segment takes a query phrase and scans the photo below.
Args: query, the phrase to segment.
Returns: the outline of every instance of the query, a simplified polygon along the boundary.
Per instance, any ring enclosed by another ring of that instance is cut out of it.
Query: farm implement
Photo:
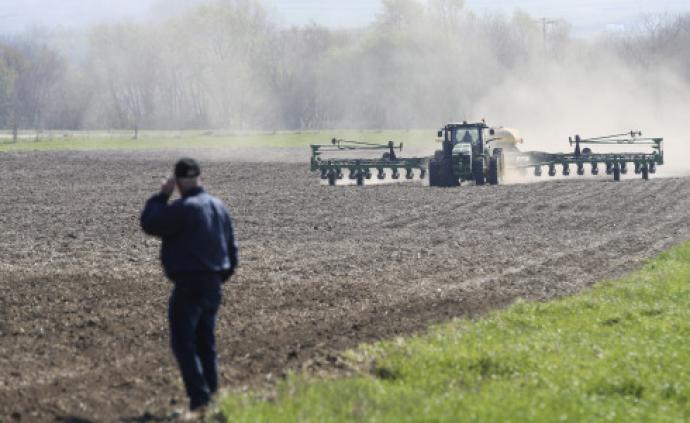
[[[590,167],[591,175],[599,175],[599,164],[604,166],[606,175],[613,175],[614,181],[620,181],[622,175],[628,174],[629,164],[634,169],[634,173],[641,175],[642,179],[648,180],[650,174],[656,173],[657,165],[663,165],[664,161],[663,146],[663,138],[643,138],[640,131],[632,131],[627,133],[584,139],[578,135],[569,139],[571,146],[576,145],[573,153],[560,153],[556,154],[540,152],[524,152],[511,157],[511,167],[533,168],[534,176],[541,176],[544,167],[548,168],[548,176],[556,176],[558,167],[560,167],[562,175],[569,176],[571,164],[576,168],[577,175],[585,175],[585,166]],[[581,145],[624,145],[647,146],[651,147],[652,152],[593,153],[589,147],[581,148]]]
[[[663,138],[643,138],[642,133],[638,131],[592,138],[570,137],[570,144],[575,150],[571,153],[552,153],[536,151],[521,152],[517,147],[524,142],[516,130],[505,128],[490,128],[483,121],[475,123],[465,122],[445,125],[437,135],[443,146],[432,157],[412,158],[399,157],[394,150],[402,151],[402,144],[396,146],[393,141],[383,144],[333,139],[330,144],[312,145],[311,170],[319,172],[322,179],[328,181],[328,185],[336,185],[337,181],[345,178],[345,174],[358,185],[363,185],[376,174],[376,179],[385,180],[388,174],[394,180],[400,179],[403,171],[406,179],[414,179],[416,174],[423,180],[428,173],[430,186],[439,187],[458,186],[464,182],[472,182],[476,185],[498,185],[502,183],[507,171],[516,171],[526,174],[531,171],[536,176],[541,176],[545,167],[549,176],[557,176],[559,168],[562,175],[569,176],[572,166],[578,175],[584,175],[588,166],[592,175],[598,175],[600,165],[604,166],[606,174],[613,176],[614,181],[619,181],[631,168],[645,180],[656,171],[657,165],[664,165]],[[652,151],[642,152],[624,152],[594,153],[591,148],[582,145],[623,145],[646,146]],[[327,157],[338,153],[359,151],[385,151],[381,157],[367,158],[349,158]]]
[[[396,148],[400,153],[403,147],[402,143],[396,146],[392,140],[385,144],[378,144],[365,142],[341,140],[333,138],[331,144],[321,145],[312,145],[311,170],[320,172],[321,178],[328,181],[329,185],[334,186],[338,180],[344,179],[344,171],[348,172],[348,178],[355,181],[359,186],[364,185],[364,181],[372,179],[374,170],[377,180],[386,180],[388,172],[393,180],[399,180],[403,171],[406,179],[414,179],[414,170],[418,170],[419,178],[424,179],[427,169],[427,158],[399,158],[395,152]],[[381,158],[360,159],[338,158],[323,159],[321,154],[348,151],[371,151],[375,150],[385,150]]]

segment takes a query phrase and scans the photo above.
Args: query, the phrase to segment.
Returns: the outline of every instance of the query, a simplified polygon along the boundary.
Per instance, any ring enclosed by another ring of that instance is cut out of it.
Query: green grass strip
[[[328,144],[333,137],[344,139],[385,143],[390,140],[410,146],[429,146],[433,151],[435,132],[418,130],[404,131],[370,131],[330,130],[328,131],[291,132],[262,133],[212,134],[205,135],[199,132],[147,131],[141,133],[138,139],[132,139],[132,134],[123,132],[117,135],[95,132],[91,133],[87,132],[43,135],[38,138],[29,137],[12,142],[8,135],[0,140],[0,152],[35,151],[59,151],[63,150],[76,151],[103,150],[147,150],[235,148],[304,148],[309,155],[308,145],[313,144]]]
[[[690,246],[689,242],[649,262],[642,270],[620,280],[602,283],[580,294],[546,303],[519,302],[505,310],[496,311],[477,321],[459,319],[433,328],[424,335],[361,346],[345,355],[357,370],[353,376],[333,379],[293,374],[277,385],[277,392],[268,399],[256,393],[233,393],[220,403],[220,410],[228,422],[459,422],[542,422],[629,421],[674,422],[690,421]]]

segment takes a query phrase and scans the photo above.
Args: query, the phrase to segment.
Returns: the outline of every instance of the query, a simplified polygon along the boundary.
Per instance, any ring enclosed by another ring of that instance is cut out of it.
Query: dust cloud
[[[12,90],[0,90],[0,127],[7,129],[108,130],[219,131],[325,131],[336,136],[346,130],[425,130],[428,149],[413,143],[405,154],[430,154],[438,147],[433,142],[434,129],[446,122],[486,118],[490,125],[514,127],[522,132],[527,150],[568,151],[567,138],[573,135],[594,136],[640,129],[648,136],[665,138],[667,165],[659,169],[662,175],[690,174],[690,148],[684,138],[690,94],[690,13],[644,18],[618,32],[585,38],[575,37],[567,19],[553,21],[544,29],[535,17],[518,11],[512,14],[477,12],[465,6],[462,0],[382,0],[380,11],[372,22],[356,28],[329,28],[318,23],[288,28],[258,0],[187,1],[173,13],[161,13],[150,20],[101,24],[84,31],[30,31],[0,38],[0,87],[12,86]],[[277,150],[272,153],[260,148],[243,154],[262,161],[269,157],[292,159],[293,153]]]
[[[623,62],[610,58],[603,58],[593,66],[584,66],[574,62],[567,65],[537,64],[509,78],[480,101],[476,108],[492,118],[492,124],[503,124],[520,129],[526,143],[520,147],[524,150],[540,150],[552,152],[572,151],[567,138],[576,135],[590,137],[628,132],[634,130],[641,130],[644,137],[664,137],[665,165],[659,168],[659,176],[678,176],[690,174],[690,145],[686,139],[690,85],[675,74],[662,68],[643,71],[632,69]],[[604,145],[592,147],[595,152],[622,151],[652,151],[649,146],[615,146]]]

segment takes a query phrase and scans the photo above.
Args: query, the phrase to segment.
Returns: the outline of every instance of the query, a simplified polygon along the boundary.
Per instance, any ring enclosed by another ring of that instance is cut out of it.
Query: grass
[[[220,403],[220,411],[228,422],[459,422],[539,422],[628,421],[673,422],[690,421],[690,242],[670,251],[651,261],[641,270],[620,280],[604,282],[578,295],[544,303],[519,302],[505,310],[494,312],[478,321],[458,320],[433,328],[424,335],[361,346],[345,354],[346,360],[356,369],[352,376],[341,378],[321,378],[304,374],[290,374],[268,399],[256,393],[233,393]]]
[[[76,151],[85,150],[160,150],[202,148],[264,148],[268,147],[295,148],[307,148],[309,144],[326,144],[334,137],[375,142],[385,142],[391,139],[409,145],[420,145],[431,144],[435,136],[435,132],[418,130],[406,131],[368,131],[331,130],[327,131],[261,133],[256,132],[236,133],[218,132],[220,133],[187,131],[180,132],[168,131],[142,131],[138,140],[132,139],[132,132],[56,132],[44,134],[37,138],[28,133],[17,142],[12,142],[8,133],[3,135],[0,141],[0,152],[21,151],[70,150]]]

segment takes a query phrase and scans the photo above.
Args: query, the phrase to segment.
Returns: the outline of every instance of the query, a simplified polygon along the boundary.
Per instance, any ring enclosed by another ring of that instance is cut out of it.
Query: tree
[[[432,18],[440,23],[442,28],[446,31],[454,31],[458,26],[461,20],[464,9],[464,0],[429,0],[429,7]]]
[[[274,36],[271,50],[267,52],[265,60],[262,65],[266,67],[272,95],[277,106],[278,119],[289,129],[314,129],[324,122],[325,111],[322,105],[322,88],[329,89],[320,85],[319,75],[322,70],[322,62],[326,57],[331,45],[330,32],[325,28],[313,25],[303,28],[295,28],[278,32]]]
[[[109,115],[109,119],[113,119],[118,127],[127,127],[134,130],[133,138],[138,138],[139,129],[148,123],[155,112],[156,105],[155,96],[160,65],[157,44],[153,33],[135,25],[119,24],[121,25],[104,26],[97,28],[92,35],[91,55],[93,59],[92,66],[109,101],[114,115]]]
[[[18,121],[19,116],[17,103],[18,97],[16,93],[18,76],[22,71],[25,63],[20,53],[11,47],[4,45],[0,47],[0,115],[3,126],[12,128],[14,142],[16,142],[19,122]]]
[[[3,120],[5,125],[12,128],[13,140],[17,141],[19,127],[32,127],[38,129],[43,128],[44,114],[52,92],[62,72],[63,63],[60,57],[53,51],[44,46],[28,41],[21,41],[12,46],[8,45],[0,46],[0,94]]]

